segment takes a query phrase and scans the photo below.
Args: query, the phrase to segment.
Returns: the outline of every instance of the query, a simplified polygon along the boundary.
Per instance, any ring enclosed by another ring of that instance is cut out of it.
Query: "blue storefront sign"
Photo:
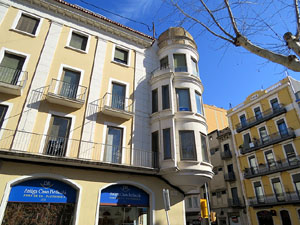
[[[66,184],[57,180],[49,179],[36,179],[32,180],[29,180],[18,184],[12,187],[9,197],[8,202],[25,202],[46,203],[75,203],[76,199],[76,190],[69,185]]]
[[[114,185],[102,190],[101,195],[100,204],[103,205],[114,205],[139,206],[148,207],[149,205],[149,197],[147,193],[140,189],[131,185]]]

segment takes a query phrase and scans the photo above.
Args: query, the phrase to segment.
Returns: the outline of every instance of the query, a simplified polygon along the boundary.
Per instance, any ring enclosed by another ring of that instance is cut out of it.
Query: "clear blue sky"
[[[261,88],[265,89],[285,77],[284,68],[281,66],[267,61],[259,57],[247,52],[241,48],[232,46],[226,47],[221,47],[224,42],[218,41],[216,46],[216,39],[207,33],[201,33],[195,25],[190,31],[194,38],[197,44],[200,57],[199,66],[200,76],[204,86],[203,100],[205,104],[213,105],[227,109],[229,109],[229,103],[235,106],[245,100],[248,95]],[[171,20],[167,16],[170,12],[170,8],[167,4],[160,0],[114,0],[110,1],[104,0],[83,0],[99,7],[113,12],[119,15],[147,24],[151,27],[153,21],[155,24],[156,34],[159,35],[169,27],[177,25],[179,21]],[[79,5],[83,7],[105,16],[108,18],[152,36],[152,31],[149,31],[147,27],[143,25],[129,21],[95,7],[86,4],[80,0],[67,0],[68,2]],[[296,73],[288,71],[289,75],[300,81],[300,73]],[[282,29],[281,37],[287,30]]]

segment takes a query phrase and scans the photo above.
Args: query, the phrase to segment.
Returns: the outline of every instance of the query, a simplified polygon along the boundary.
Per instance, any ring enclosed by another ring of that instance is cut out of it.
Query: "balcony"
[[[50,159],[62,162],[72,162],[80,165],[86,163],[90,165],[99,165],[111,167],[111,165],[117,165],[139,167],[149,168],[153,169],[158,167],[158,156],[155,152],[123,147],[105,144],[61,137],[56,137],[43,134],[32,133],[16,130],[0,129],[0,151],[14,153],[18,155],[25,155],[29,157],[44,159]]]
[[[223,151],[225,152],[221,152],[221,159],[224,159],[222,160],[227,159],[233,158],[232,157],[232,153],[229,151]]]
[[[162,66],[161,66],[157,68],[151,72],[152,76],[152,78],[155,77],[157,77],[163,74],[167,73],[176,72],[183,73],[187,73],[188,71],[188,70],[187,66],[185,66],[173,68],[168,65],[164,65]],[[199,78],[199,74],[197,71],[197,74],[193,73],[191,74],[194,76]]]
[[[55,79],[52,79],[50,86],[46,95],[46,100],[51,103],[65,106],[78,109],[82,107],[85,102],[86,92],[87,88],[83,86],[76,84],[74,84]]]
[[[234,172],[230,172],[225,174],[224,175],[224,180],[229,182],[236,181],[235,173]]]
[[[294,138],[295,136],[294,130],[290,128],[287,129],[287,130],[279,132],[274,133],[265,137],[263,138],[265,139],[254,139],[253,142],[249,143],[248,145],[244,143],[244,144],[240,146],[240,150],[241,154],[245,154],[256,150],[262,148],[272,145],[291,138]]]
[[[248,199],[249,203],[249,206],[256,208],[262,207],[266,207],[278,205],[296,204],[300,204],[300,197],[297,192],[285,192],[287,193],[283,193],[280,195],[268,195],[250,198]]]
[[[240,199],[241,198],[236,198],[232,199],[228,198],[228,206],[232,208],[244,208],[245,206],[243,202],[245,202]]]
[[[244,173],[244,177],[245,179],[249,179],[255,177],[266,175],[279,172],[285,171],[293,169],[298,168],[300,167],[300,156],[295,156],[287,159],[281,160],[278,161],[268,165],[264,164],[260,165],[257,167],[245,168]]]
[[[262,112],[260,116],[254,117],[248,119],[243,123],[239,123],[237,126],[236,124],[236,129],[238,133],[243,131],[247,129],[257,125],[272,118],[282,114],[286,112],[286,108],[281,104],[275,109],[272,109],[272,108],[266,111]]]
[[[107,115],[122,118],[127,120],[133,117],[133,100],[129,98],[125,98],[124,96],[114,95],[110,93],[106,93],[102,99],[100,105],[101,103],[100,108],[101,112]]]
[[[19,96],[21,95],[21,92],[22,90],[25,86],[28,79],[28,72],[10,68],[0,66],[0,92],[3,93]]]

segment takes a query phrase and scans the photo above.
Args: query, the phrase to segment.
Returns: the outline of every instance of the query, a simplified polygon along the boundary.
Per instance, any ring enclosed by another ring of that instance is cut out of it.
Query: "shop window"
[[[118,47],[115,48],[114,61],[116,62],[120,62],[118,63],[126,64],[127,66],[128,62],[128,59],[129,51]]]
[[[196,149],[195,145],[194,132],[192,131],[179,131],[180,145],[181,159],[184,160],[196,160]]]
[[[25,32],[30,34],[35,35],[39,24],[40,23],[40,19],[26,14],[22,14],[19,20],[15,29]]]
[[[152,91],[152,113],[154,113],[158,111],[158,93],[157,89],[153,90]]]
[[[39,224],[55,224],[57,225],[74,224],[75,213],[77,198],[77,191],[69,185],[57,180],[49,179],[36,179],[25,181],[12,186],[3,219],[2,224],[17,224],[28,225]],[[27,191],[30,190],[30,193]]]
[[[70,99],[77,99],[77,92],[79,87],[80,75],[82,73],[64,68],[63,71],[62,79],[59,83],[59,95]]]
[[[191,58],[192,70],[192,74],[197,75],[198,75],[198,65],[196,59],[195,60],[192,56]]]
[[[190,100],[190,98],[189,89],[180,89],[176,88],[177,102],[178,107],[178,111],[191,111]]]
[[[201,146],[202,160],[205,162],[209,162],[208,153],[207,148],[206,135],[205,135],[201,133],[200,132],[201,140]]]
[[[165,57],[160,60],[160,68],[161,70],[169,68],[168,57],[168,56]]]
[[[73,31],[71,35],[71,39],[69,45],[69,46],[74,48],[77,49],[84,51],[86,51],[87,48],[88,36]]]
[[[123,129],[121,128],[109,126],[107,128],[107,133],[105,149],[104,160],[105,162],[116,163],[121,163],[122,155],[122,149],[123,133]]]
[[[122,225],[137,224],[149,224],[150,219],[149,200],[149,195],[144,191],[134,186],[130,185],[113,185],[106,188],[101,191],[100,203],[99,218],[99,225],[104,225],[117,224]]]
[[[1,129],[5,118],[6,113],[8,109],[8,106],[4,105],[0,105],[0,127]]]
[[[186,56],[185,54],[175,54],[173,55],[174,59],[174,66],[175,72],[187,72]]]
[[[4,55],[4,56],[0,64],[0,82],[7,83],[5,84],[17,85],[18,83],[19,78],[22,72],[22,70],[25,60],[25,58],[9,53],[5,52]]]
[[[163,129],[163,137],[164,153],[164,157],[165,161],[167,159],[171,159],[171,139],[170,128],[166,128],[168,129]]]
[[[202,98],[201,94],[200,94],[197,92],[195,92],[196,103],[197,109],[197,113],[199,114],[203,114]]]
[[[115,109],[125,110],[125,95],[126,87],[127,86],[116,83],[112,83],[112,90],[111,103],[111,107]]]
[[[163,86],[162,87],[162,107],[163,111],[164,109],[168,109],[170,108],[169,93],[169,85],[165,85]]]
[[[71,118],[62,117],[58,116],[52,115],[50,121],[50,125],[48,131],[48,135],[46,139],[45,152],[47,155],[60,156],[65,156],[68,142],[69,134],[71,123]]]

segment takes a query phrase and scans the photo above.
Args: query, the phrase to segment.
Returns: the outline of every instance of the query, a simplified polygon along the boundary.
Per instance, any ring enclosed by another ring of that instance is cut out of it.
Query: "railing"
[[[72,100],[79,101],[85,101],[86,94],[87,88],[83,86],[76,84],[70,83],[55,79],[52,79],[51,83],[49,87],[48,93],[61,97]]]
[[[234,172],[231,172],[224,174],[224,180],[227,181],[235,181],[236,180],[235,173]]]
[[[188,70],[187,71],[187,66],[176,66],[178,67],[174,67],[175,72],[187,72]]]
[[[19,131],[4,129],[0,129],[0,149],[13,152],[26,152],[35,155],[42,155],[52,157],[75,159],[94,162],[99,162],[117,164],[134,166],[139,167],[158,168],[158,154],[155,152],[118,146],[86,141],[66,138],[64,137],[56,137],[42,134],[32,133],[24,131]]]
[[[126,98],[123,96],[117,95],[113,95],[110,93],[106,93],[102,99],[101,102],[101,108],[106,107],[119,111],[127,112],[128,113],[132,113],[133,111],[133,100],[130,98]]]
[[[28,73],[29,72],[16,69],[0,66],[0,82],[7,84],[8,84],[21,87],[21,88],[24,87],[28,78]],[[21,80],[18,79],[21,77]]]
[[[171,67],[168,65],[163,65],[155,69],[151,72],[152,76],[156,76],[154,75],[161,73],[168,71],[166,72],[188,72],[188,70],[187,66],[175,67]],[[199,72],[195,74],[193,72],[193,75],[199,77]]]
[[[249,203],[250,206],[255,207],[266,206],[277,205],[292,204],[296,203],[300,203],[300,197],[298,193],[296,192],[284,192],[286,193],[282,193],[275,195],[266,195],[255,197],[250,198],[248,199]]]
[[[221,159],[228,159],[232,158],[232,154],[231,151],[224,151],[222,152],[221,153]]]
[[[268,164],[263,164],[255,167],[245,168],[244,173],[244,178],[247,179],[254,177],[259,176],[265,175],[282,171],[284,171],[300,167],[300,156],[293,156],[295,157],[290,157],[286,159],[280,160],[279,161]]]
[[[240,148],[241,154],[243,154],[254,151],[261,148],[278,143],[285,140],[292,138],[296,137],[295,136],[294,130],[290,128],[287,129],[283,131],[274,133],[270,135],[266,136],[262,139],[253,139],[253,144],[252,142],[250,143],[241,145]]]
[[[275,109],[272,108],[268,110],[263,112],[255,117],[252,117],[246,120],[245,122],[237,124],[236,126],[237,132],[240,132],[256,125],[272,118],[286,112],[286,107],[285,109],[284,105],[281,104]]]
[[[238,198],[234,198],[232,199],[228,198],[228,206],[233,208],[238,207],[243,207],[244,205],[243,201],[242,200]]]

